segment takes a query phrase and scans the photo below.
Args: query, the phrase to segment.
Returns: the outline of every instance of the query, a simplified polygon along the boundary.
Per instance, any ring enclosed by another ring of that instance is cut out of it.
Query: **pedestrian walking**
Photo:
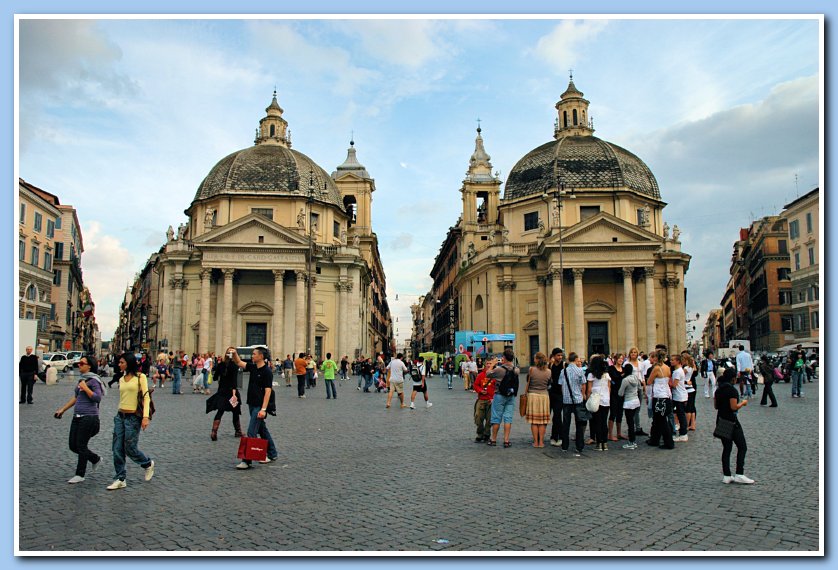
[[[514,415],[515,401],[518,391],[520,370],[514,364],[514,352],[508,348],[503,351],[503,361],[486,374],[499,383],[492,403],[492,414],[491,418],[492,428],[492,433],[489,445],[493,446],[497,445],[497,438],[501,422],[504,428],[503,446],[507,448],[511,446],[510,440],[512,420]]]
[[[700,366],[700,373],[702,378],[705,379],[704,392],[705,398],[709,398],[714,395],[716,388],[716,375],[715,377],[716,367],[713,352],[708,350],[705,354],[705,357]]]
[[[250,419],[247,430],[247,437],[254,438],[258,437],[267,440],[267,458],[259,463],[265,464],[275,461],[278,457],[278,452],[265,421],[268,414],[275,415],[275,398],[271,397],[273,393],[272,384],[272,372],[267,362],[271,359],[265,348],[255,347],[252,353],[251,362],[247,363],[240,358],[235,348],[231,349],[233,363],[240,368],[246,370],[249,374],[249,379],[247,395],[247,403],[250,415]],[[235,468],[242,470],[251,468],[251,460],[243,459]]]
[[[805,353],[799,344],[798,349],[790,353],[791,375],[792,393],[792,397],[803,398],[803,385],[807,380]]]
[[[325,399],[337,399],[335,384],[335,378],[337,369],[337,365],[331,358],[331,353],[326,353],[326,359],[322,364],[320,368],[323,372],[327,398]]]
[[[218,432],[224,413],[228,411],[232,413],[232,422],[235,432],[235,437],[243,437],[240,420],[242,399],[242,395],[238,389],[238,376],[239,368],[233,360],[234,347],[230,346],[226,351],[224,360],[215,367],[214,377],[218,386],[216,394],[212,396],[212,402],[207,411],[212,411],[213,406],[216,410],[211,429],[211,441],[217,441]]]
[[[565,365],[564,360],[564,354],[562,349],[557,347],[552,350],[550,362],[551,381],[548,389],[548,393],[552,415],[552,424],[550,442],[551,446],[561,446],[560,436],[561,432],[563,402],[562,393],[562,388],[559,382],[559,378]]]
[[[347,379],[348,375],[348,371],[349,363],[348,355],[344,355],[341,359],[340,364],[340,381],[342,386],[343,381]]]
[[[575,435],[575,456],[580,457],[584,447],[584,435],[587,424],[588,414],[584,404],[588,396],[588,385],[585,379],[585,373],[582,367],[581,357],[572,351],[568,356],[568,364],[561,373],[559,381],[562,388],[563,403],[562,416],[561,449],[564,453],[569,449],[570,439],[570,428],[571,418],[574,419],[576,428]]]
[[[185,353],[181,349],[173,360],[172,367],[172,374],[173,378],[172,393],[175,394],[182,394],[181,388],[182,376],[186,366]]]
[[[298,398],[304,399],[306,386],[307,368],[306,353],[300,352],[298,356],[294,361],[295,374],[297,378]]]
[[[464,386],[464,390],[468,391],[471,387],[473,379],[471,377],[471,369],[470,367],[471,359],[470,355],[466,354],[464,359],[460,362],[460,373],[463,380]]]
[[[717,426],[720,421],[726,421],[734,424],[730,437],[720,437],[723,446],[722,457],[723,483],[753,484],[755,481],[744,475],[744,468],[747,445],[744,432],[738,418],[738,411],[748,404],[748,400],[740,400],[740,395],[732,384],[735,373],[733,369],[727,368],[719,379],[719,386],[715,395],[714,406],[717,411]],[[737,447],[736,468],[735,475],[731,475],[730,462],[730,457],[734,443]]]
[[[119,381],[119,404],[117,414],[114,418],[113,444],[112,448],[115,473],[114,480],[106,489],[111,490],[123,489],[127,486],[126,456],[143,468],[145,481],[150,481],[154,474],[155,462],[139,449],[138,445],[140,432],[148,428],[150,421],[150,399],[147,375],[139,371],[139,365],[134,354],[126,351],[119,359],[118,365],[123,374]]]
[[[285,387],[292,387],[292,378],[294,367],[294,363],[292,359],[290,354],[287,354],[285,359],[282,363],[282,370],[285,381]]]
[[[769,398],[771,402],[770,407],[778,407],[776,398],[773,391],[774,375],[773,370],[768,361],[768,357],[764,354],[758,362],[757,366],[763,378],[764,385],[760,403],[761,406],[766,406]]]
[[[487,372],[495,367],[497,363],[497,359],[491,357],[486,363],[483,370],[478,373],[474,383],[474,389],[477,395],[477,398],[474,405],[474,422],[476,426],[476,432],[475,443],[479,443],[488,442],[490,438],[491,426],[491,407],[496,388],[496,380],[487,376]]]
[[[738,373],[738,377],[740,394],[749,399],[752,395],[751,386],[751,381],[750,376],[754,368],[753,360],[750,354],[745,349],[743,344],[738,346],[739,351],[736,356],[736,369]]]
[[[426,404],[426,408],[430,408],[433,404],[429,400],[428,390],[426,382],[426,379],[431,369],[431,359],[425,359],[422,363],[410,366],[410,373],[412,381],[412,389],[410,409],[415,410],[415,398],[418,393],[422,393]]]
[[[550,404],[548,392],[548,387],[552,378],[551,371],[548,367],[547,355],[538,351],[534,357],[534,366],[530,367],[525,388],[526,400],[526,408],[525,412],[526,420],[531,426],[531,430],[533,437],[533,448],[543,448],[546,429],[550,419]]]
[[[19,371],[20,391],[19,404],[25,403],[29,404],[33,404],[33,391],[36,375],[39,371],[39,359],[37,355],[33,353],[33,346],[27,346],[25,350],[26,354],[21,356],[19,363]]]
[[[98,364],[92,356],[82,356],[77,363],[81,376],[74,390],[74,395],[61,407],[55,412],[54,417],[60,420],[66,411],[74,408],[73,418],[71,422],[69,438],[69,449],[78,456],[75,474],[67,483],[71,484],[78,484],[85,480],[87,464],[94,470],[100,465],[102,458],[89,449],[89,442],[100,430],[99,406],[104,393],[104,383],[98,375]]]
[[[398,353],[395,358],[391,360],[387,368],[386,385],[388,390],[388,394],[386,402],[386,408],[390,408],[393,394],[396,393],[400,402],[400,407],[405,409],[404,396],[404,376],[409,370],[402,360],[404,357],[402,353]],[[362,366],[362,374],[364,374],[364,366],[369,366],[368,359]]]
[[[204,356],[204,358],[202,370],[203,394],[208,395],[210,394],[209,388],[210,376],[213,373],[214,357],[213,353],[209,353]]]

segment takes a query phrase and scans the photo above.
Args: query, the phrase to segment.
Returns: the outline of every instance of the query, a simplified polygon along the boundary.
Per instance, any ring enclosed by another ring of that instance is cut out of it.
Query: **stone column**
[[[515,287],[515,282],[504,280],[498,284],[499,288],[503,293],[503,323],[504,329],[501,334],[513,333],[513,322],[512,292]]]
[[[306,278],[306,272],[303,270],[295,270],[296,280],[296,299],[295,322],[295,345],[294,352],[298,353],[306,350],[306,341],[305,337],[306,325],[305,296]]]
[[[200,271],[201,286],[200,309],[199,332],[199,341],[198,352],[202,354],[208,352],[210,348],[210,293],[211,269],[205,268]]]
[[[274,282],[274,294],[273,311],[271,348],[274,358],[279,358],[283,357],[284,333],[284,278],[285,270],[273,270]]]
[[[624,308],[625,315],[624,319],[625,325],[625,336],[622,351],[627,354],[628,350],[636,344],[635,334],[634,301],[634,295],[632,278],[634,267],[626,267],[622,269],[623,280]]]
[[[349,282],[344,281],[334,284],[338,293],[338,316],[337,339],[335,348],[338,352],[338,361],[344,354],[349,355],[350,348],[348,341],[348,313],[349,291],[352,286]],[[343,275],[341,279],[347,279]]]
[[[315,349],[314,342],[314,338],[316,335],[316,315],[315,290],[317,283],[317,278],[313,274],[311,277],[310,290],[309,313],[308,317],[310,325],[309,328],[309,337],[306,341],[307,349],[311,351],[312,355],[321,358],[325,355],[314,355],[313,352]]]
[[[235,269],[228,269],[223,269],[224,279],[222,325],[222,344],[225,351],[227,347],[232,346],[232,329],[233,307],[233,280]]]
[[[180,350],[182,347],[183,299],[183,290],[187,283],[182,274],[182,265],[177,265],[175,272],[175,277],[169,282],[174,291],[172,323],[172,331],[168,349],[172,351]]]
[[[646,322],[647,326],[646,339],[646,347],[640,347],[641,351],[647,352],[652,351],[657,343],[656,333],[657,323],[656,315],[655,286],[655,271],[654,267],[648,267],[644,269],[645,281],[646,309]]]
[[[170,307],[172,294],[169,291],[167,275],[171,274],[171,267],[162,266],[160,276],[161,285],[160,290],[157,338],[158,343],[164,338],[169,339],[171,336],[171,318]]]
[[[666,278],[662,281],[666,289],[666,300],[667,306],[666,310],[667,316],[667,329],[666,333],[668,351],[671,353],[680,350],[677,345],[677,341],[676,336],[677,332],[676,328],[677,324],[675,298],[675,293],[679,280],[675,278]]]
[[[545,290],[546,282],[546,276],[538,276],[536,280],[537,285],[538,327],[539,349],[549,355],[548,343],[547,338],[547,324],[546,320],[547,316],[546,294]]]
[[[562,294],[563,281],[561,271],[557,269],[551,272],[552,280],[552,307],[553,315],[552,328],[552,333],[551,337],[553,341],[553,345],[559,347],[564,347],[564,341],[562,331],[562,305],[563,301]]]
[[[584,326],[584,305],[583,282],[584,268],[573,268],[574,286],[574,303],[575,351],[587,358],[587,347]]]
[[[686,310],[684,288],[683,272],[678,270],[678,283],[675,289],[676,319],[676,339],[678,350],[687,348],[687,328],[686,318],[687,320]]]

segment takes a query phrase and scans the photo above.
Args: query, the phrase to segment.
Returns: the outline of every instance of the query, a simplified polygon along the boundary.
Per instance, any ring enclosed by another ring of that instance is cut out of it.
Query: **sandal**
[[[511,442],[507,441],[503,442],[503,447],[505,448],[509,448],[511,446]]]
[[[487,445],[492,446],[496,446],[497,444],[496,440],[490,440],[492,439],[488,440]]]

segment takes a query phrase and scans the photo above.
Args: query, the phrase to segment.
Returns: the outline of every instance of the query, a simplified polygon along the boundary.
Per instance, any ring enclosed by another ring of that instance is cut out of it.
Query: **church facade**
[[[537,350],[548,353],[554,346],[585,355],[625,351],[634,346],[645,352],[662,342],[672,351],[686,347],[686,326],[684,278],[691,257],[682,251],[677,224],[672,232],[664,218],[664,202],[654,175],[645,163],[629,151],[593,136],[594,128],[588,116],[589,103],[571,80],[556,107],[558,112],[552,140],[527,153],[511,170],[501,196],[501,180],[493,173],[480,128],[465,180],[461,186],[462,214],[455,227],[458,242],[442,249],[459,252],[459,262],[452,267],[459,329],[516,335],[515,348],[521,363],[530,361]],[[434,283],[447,281],[435,274]]]
[[[386,284],[371,221],[371,203],[376,184],[357,160],[353,140],[346,161],[330,175],[309,157],[291,148],[290,132],[275,95],[259,124],[254,146],[234,152],[219,161],[204,179],[185,213],[189,220],[176,230],[169,228],[164,246],[150,261],[159,280],[159,293],[153,307],[127,309],[147,311],[156,335],[149,341],[159,349],[222,353],[229,346],[268,345],[274,357],[306,350],[323,358],[328,351],[335,357],[389,351],[392,330],[385,292]]]

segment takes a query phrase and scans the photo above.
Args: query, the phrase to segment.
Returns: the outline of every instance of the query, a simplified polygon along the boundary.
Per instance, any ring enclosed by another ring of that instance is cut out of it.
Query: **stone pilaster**
[[[628,353],[628,350],[636,344],[635,331],[635,318],[633,282],[632,280],[634,267],[626,267],[622,269],[623,282],[625,334],[623,346],[621,352]]]
[[[200,308],[198,352],[202,354],[210,351],[210,317],[211,269],[205,268],[200,271],[201,289]]]
[[[222,326],[222,343],[224,350],[233,344],[232,337],[233,303],[233,281],[235,269],[223,269],[224,280],[223,301]]]
[[[587,347],[585,335],[583,279],[585,268],[573,268],[574,288],[574,305],[575,351],[587,358]]]
[[[539,349],[549,355],[550,348],[548,348],[547,337],[547,316],[546,293],[546,278],[543,276],[538,276],[536,280],[537,282],[538,331],[539,341]]]
[[[645,283],[646,307],[646,321],[647,325],[646,340],[646,347],[641,347],[641,351],[649,352],[654,349],[657,342],[657,336],[656,331],[657,325],[656,310],[655,287],[655,271],[654,267],[648,267],[644,269]]]
[[[298,353],[306,350],[306,340],[305,336],[306,326],[306,290],[306,272],[303,270],[295,270],[296,282],[296,299],[295,322],[295,347],[294,352]]]
[[[679,351],[677,340],[677,316],[675,298],[676,289],[680,280],[669,277],[661,281],[666,289],[666,297],[667,329],[666,333],[667,343],[667,348],[670,353]]]
[[[272,336],[270,346],[274,358],[282,358],[284,353],[284,278],[285,270],[273,270],[274,282],[274,294],[272,326]]]
[[[564,347],[565,340],[563,337],[563,326],[562,317],[563,313],[562,309],[563,305],[563,278],[560,270],[555,270],[551,273],[552,279],[552,311],[553,317],[551,325],[552,332],[551,337],[554,346]]]

